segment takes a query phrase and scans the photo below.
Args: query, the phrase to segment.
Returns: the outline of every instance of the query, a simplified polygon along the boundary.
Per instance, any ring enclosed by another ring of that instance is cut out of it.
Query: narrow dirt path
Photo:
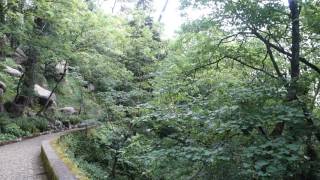
[[[46,173],[44,169],[40,158],[40,154],[41,142],[45,140],[49,140],[54,138],[60,134],[49,134],[20,142],[0,147],[0,180],[46,180]]]

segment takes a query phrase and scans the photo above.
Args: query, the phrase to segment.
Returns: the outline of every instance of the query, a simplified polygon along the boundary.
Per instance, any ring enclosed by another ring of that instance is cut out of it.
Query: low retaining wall
[[[47,173],[50,180],[76,180],[77,178],[69,169],[60,158],[57,154],[53,148],[50,143],[52,141],[43,141],[41,147],[41,158],[44,164],[44,167]],[[60,137],[69,134],[73,132],[84,131],[88,131],[88,130],[93,128],[97,128],[99,126],[91,126],[89,127],[81,128],[70,130],[60,135]]]
[[[45,141],[42,143],[41,150],[41,157],[43,161],[45,169],[48,174],[48,178],[54,180],[75,180],[77,179],[75,175],[72,174],[68,168],[58,156],[50,144],[50,141]]]

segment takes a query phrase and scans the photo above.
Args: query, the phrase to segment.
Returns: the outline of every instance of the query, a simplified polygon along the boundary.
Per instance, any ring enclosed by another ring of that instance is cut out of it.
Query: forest
[[[0,143],[52,130],[59,131],[83,126],[96,125],[86,133],[76,132],[59,138],[58,144],[64,153],[81,172],[86,179],[175,180],[268,180],[316,180],[320,178],[320,0],[178,0],[181,12],[204,12],[201,16],[184,22],[174,37],[164,38],[164,17],[169,0],[163,0],[164,7],[158,18],[154,16],[154,0],[108,0],[112,5],[112,13],[106,13],[101,0],[0,0]]]

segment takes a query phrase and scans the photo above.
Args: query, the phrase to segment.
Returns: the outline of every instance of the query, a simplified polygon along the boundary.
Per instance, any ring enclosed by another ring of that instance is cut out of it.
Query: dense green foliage
[[[166,41],[161,38],[161,24],[155,23],[151,15],[152,1],[140,0],[130,2],[136,5],[131,9],[126,9],[119,15],[105,15],[94,1],[73,0],[57,2],[36,1],[19,9],[19,3],[7,3],[6,17],[0,33],[9,35],[14,42],[2,49],[4,54],[10,54],[16,48],[14,44],[24,49],[28,56],[36,56],[37,78],[28,74],[29,66],[25,65],[27,78],[21,92],[28,96],[30,82],[28,78],[33,77],[37,84],[47,84],[52,89],[57,83],[55,75],[50,69],[63,59],[67,61],[71,67],[65,79],[56,91],[58,107],[75,106],[82,110],[80,115],[67,116],[58,112],[49,112],[36,116],[29,117],[26,112],[39,110],[39,106],[28,107],[24,115],[11,120],[7,115],[0,116],[0,141],[23,136],[40,131],[48,130],[53,120],[59,120],[64,123],[76,124],[83,120],[92,119],[102,122],[102,127],[65,136],[59,142],[71,159],[92,179],[281,179],[319,179],[320,127],[320,99],[319,22],[320,18],[319,1],[309,0],[304,1],[290,0],[286,3],[280,0],[181,0],[182,9],[193,7],[207,13],[199,19],[184,24],[176,38]],[[9,86],[3,98],[8,102],[16,96],[14,89],[19,81],[0,71],[0,79]],[[11,58],[7,55],[2,65],[14,66]],[[45,22],[40,31],[35,17]],[[90,83],[96,88],[92,92],[86,88]]]

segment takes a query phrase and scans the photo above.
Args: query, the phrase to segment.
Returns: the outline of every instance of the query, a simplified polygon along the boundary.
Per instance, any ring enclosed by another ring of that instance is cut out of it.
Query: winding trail
[[[45,140],[50,140],[60,135],[60,133],[55,133],[57,134],[52,134],[41,136],[31,139],[16,143],[3,146],[0,147],[0,180],[47,180],[46,173],[44,169],[40,158],[40,154],[41,142]]]

